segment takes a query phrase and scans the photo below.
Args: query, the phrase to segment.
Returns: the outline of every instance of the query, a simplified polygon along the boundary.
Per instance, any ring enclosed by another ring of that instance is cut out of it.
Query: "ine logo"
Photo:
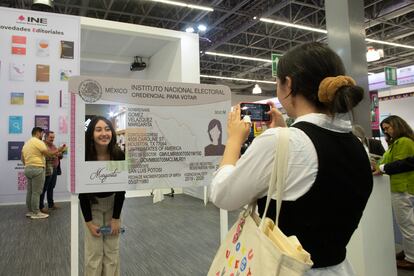
[[[17,19],[18,19],[17,23],[20,23],[34,25],[47,25],[47,18],[36,17],[30,16],[25,17],[24,15],[20,15]]]

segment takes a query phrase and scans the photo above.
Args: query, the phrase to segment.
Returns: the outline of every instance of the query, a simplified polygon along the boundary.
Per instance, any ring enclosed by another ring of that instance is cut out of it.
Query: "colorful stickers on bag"
[[[216,276],[225,276],[223,275],[236,276],[241,275],[252,276],[252,272],[249,264],[252,260],[254,256],[253,248],[246,248],[239,239],[241,235],[245,223],[245,219],[241,218],[234,234],[232,242],[234,247],[226,250],[226,254],[225,257],[227,261],[227,266],[224,266],[221,270],[216,272]]]

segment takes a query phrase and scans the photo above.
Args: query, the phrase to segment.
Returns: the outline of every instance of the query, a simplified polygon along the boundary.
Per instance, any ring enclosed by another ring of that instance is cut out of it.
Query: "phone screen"
[[[270,111],[270,107],[268,104],[252,103],[242,103],[240,104],[241,112],[241,118],[242,118],[246,115],[250,116],[251,121],[270,121],[270,115],[266,112]]]

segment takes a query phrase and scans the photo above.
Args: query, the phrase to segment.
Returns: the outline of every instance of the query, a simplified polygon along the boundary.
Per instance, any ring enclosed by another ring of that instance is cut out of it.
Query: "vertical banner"
[[[126,79],[89,77],[73,77],[69,81],[69,90],[71,94],[70,139],[71,172],[70,191],[74,193],[96,192],[174,187],[195,187],[209,184],[213,173],[217,168],[225,147],[227,115],[231,104],[231,93],[228,87],[223,86]],[[101,162],[95,153],[112,138],[116,134],[117,151],[122,150],[124,154],[118,154],[118,158]],[[103,135],[97,134],[110,124],[114,131]],[[96,136],[88,136],[86,131],[88,127],[96,131]],[[96,121],[97,116],[105,117]]]
[[[4,127],[0,131],[1,138],[4,142],[0,148],[1,164],[2,185],[0,185],[0,203],[25,202],[26,187],[23,183],[23,165],[20,159],[20,151],[22,146],[31,136],[31,130],[35,125],[56,132],[55,144],[58,146],[69,141],[68,133],[61,131],[61,118],[67,118],[69,109],[61,104],[62,100],[68,98],[68,78],[72,75],[79,75],[80,61],[80,21],[79,17],[17,9],[0,8],[0,107],[1,113],[0,122]],[[55,190],[56,197],[67,196],[66,185],[66,169],[67,159],[62,158],[63,176],[58,177],[58,181]]]
[[[380,137],[380,133],[379,126],[380,122],[379,119],[379,104],[378,91],[371,91],[369,92],[370,98],[370,116],[371,124],[372,136],[376,137]]]

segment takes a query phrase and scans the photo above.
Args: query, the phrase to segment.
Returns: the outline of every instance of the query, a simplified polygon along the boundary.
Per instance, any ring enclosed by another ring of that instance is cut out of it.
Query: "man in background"
[[[21,158],[24,166],[25,166],[24,173],[27,179],[27,188],[26,205],[29,211],[25,216],[34,219],[41,219],[46,218],[50,215],[41,212],[39,208],[39,201],[45,179],[45,156],[56,156],[58,151],[49,151],[43,140],[42,142],[43,129],[39,127],[34,127],[31,133],[32,137],[23,146]]]
[[[54,203],[53,192],[56,185],[57,179],[57,168],[62,157],[62,153],[57,150],[59,149],[54,145],[55,133],[52,131],[47,131],[44,137],[44,141],[49,151],[53,152],[58,151],[58,155],[52,156],[46,156],[46,160],[45,179],[44,183],[43,190],[40,196],[40,202],[39,207],[42,213],[47,213],[51,210],[60,208]],[[45,194],[47,194],[48,209],[45,208],[44,201]]]

